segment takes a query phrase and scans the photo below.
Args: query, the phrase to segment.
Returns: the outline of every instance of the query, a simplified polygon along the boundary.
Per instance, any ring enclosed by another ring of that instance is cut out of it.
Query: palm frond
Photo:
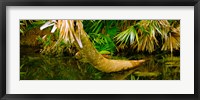
[[[54,31],[58,28],[60,31],[60,33],[59,38],[55,44],[52,48],[53,48],[63,40],[64,40],[65,43],[74,43],[76,41],[80,47],[81,48],[83,47],[80,37],[81,31],[83,27],[82,22],[79,20],[56,20],[58,21],[54,20],[51,20],[49,21],[39,28],[42,30],[45,28],[46,28],[53,25],[53,27],[51,31],[52,32],[56,32]],[[77,27],[74,27],[75,26]]]
[[[126,44],[133,45],[134,41],[137,40],[138,42],[138,34],[135,28],[133,27],[135,26],[130,26],[128,29],[118,34],[114,37],[119,45],[119,47],[126,46],[123,44],[125,44],[128,45]],[[129,39],[129,43],[128,41]]]

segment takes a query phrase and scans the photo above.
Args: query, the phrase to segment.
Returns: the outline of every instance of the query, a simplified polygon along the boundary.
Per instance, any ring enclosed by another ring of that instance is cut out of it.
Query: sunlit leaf
[[[50,26],[54,25],[55,24],[50,21],[49,21],[47,22],[39,28],[41,29],[39,30],[42,30]]]
[[[54,25],[51,31],[51,33],[54,33],[55,32],[57,28],[56,25]]]

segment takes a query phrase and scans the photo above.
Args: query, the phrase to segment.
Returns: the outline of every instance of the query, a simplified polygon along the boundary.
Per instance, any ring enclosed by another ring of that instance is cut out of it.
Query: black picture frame
[[[200,68],[198,68],[200,64],[198,60],[200,55],[199,55],[198,51],[200,47],[199,44],[200,35],[198,35],[200,32],[200,0],[0,0],[0,33],[0,66],[0,99],[3,100],[36,100],[34,99],[41,100],[39,99],[46,100],[53,100],[51,99],[60,100],[73,100],[80,100],[84,99],[86,100],[90,99],[91,100],[95,99],[99,100],[102,99],[131,100],[172,100],[170,99],[177,100],[198,100],[199,98],[200,88],[199,90],[200,84],[199,80],[200,72]],[[6,6],[194,6],[194,57],[194,70],[194,94],[25,94],[6,94]]]

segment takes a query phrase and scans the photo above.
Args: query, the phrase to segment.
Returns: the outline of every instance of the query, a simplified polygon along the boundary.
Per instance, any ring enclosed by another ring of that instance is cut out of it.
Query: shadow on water
[[[119,72],[111,73],[104,73],[96,69],[91,65],[87,63],[80,62],[73,57],[51,57],[38,54],[36,55],[32,55],[28,54],[30,55],[22,55],[20,59],[20,79],[23,80],[180,80],[180,57],[160,56],[153,56],[147,57],[151,59],[148,61],[143,65],[137,68]]]

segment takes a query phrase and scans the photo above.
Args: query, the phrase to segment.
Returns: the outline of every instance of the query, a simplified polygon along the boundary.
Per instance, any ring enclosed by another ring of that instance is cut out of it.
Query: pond
[[[180,80],[180,58],[179,56],[163,55],[162,54],[152,55],[146,56],[144,57],[150,59],[141,66],[140,66],[136,68],[118,72],[110,73],[105,73],[98,70],[88,63],[84,63],[79,61],[74,57],[73,56],[63,57],[52,57],[39,54],[38,53],[34,54],[24,53],[23,55],[21,52],[20,57],[20,80]],[[115,56],[111,58],[114,59],[142,59],[144,56],[136,56],[127,58],[123,57]]]

